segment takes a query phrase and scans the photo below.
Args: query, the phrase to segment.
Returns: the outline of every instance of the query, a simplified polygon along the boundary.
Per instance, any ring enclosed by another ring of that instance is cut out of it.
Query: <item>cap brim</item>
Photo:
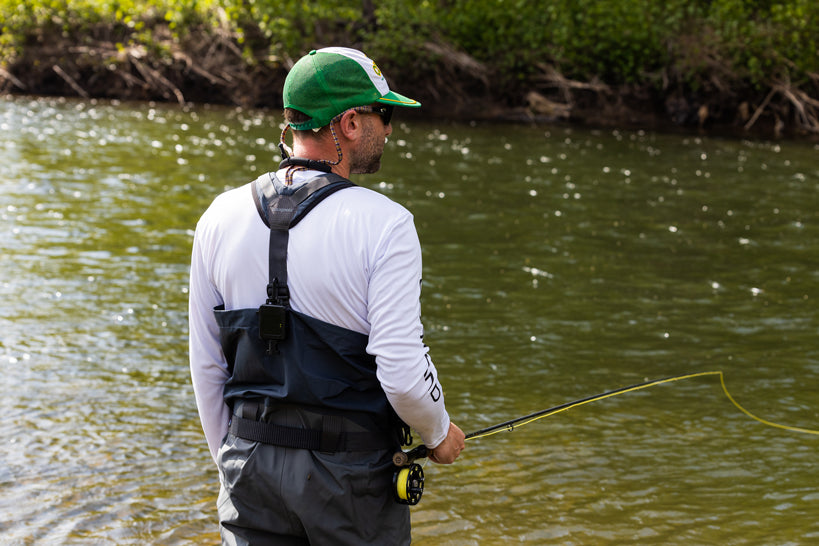
[[[376,101],[384,104],[388,104],[396,106],[411,107],[420,107],[421,103],[415,100],[402,95],[393,91],[389,91],[388,93]]]

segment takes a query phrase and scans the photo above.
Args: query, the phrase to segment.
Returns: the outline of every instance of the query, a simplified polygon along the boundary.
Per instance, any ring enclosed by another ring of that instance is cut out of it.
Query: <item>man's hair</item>
[[[301,124],[310,121],[312,118],[306,114],[298,110],[291,108],[284,108],[284,118],[287,123]],[[290,129],[295,133],[297,133],[302,136],[316,136],[324,133],[326,126],[317,131],[311,129],[301,130]]]

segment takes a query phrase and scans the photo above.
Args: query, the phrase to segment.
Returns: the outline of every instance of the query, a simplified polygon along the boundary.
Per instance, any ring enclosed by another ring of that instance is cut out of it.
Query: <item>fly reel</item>
[[[412,463],[398,469],[393,476],[393,493],[396,501],[401,504],[412,505],[416,505],[420,501],[424,488],[424,475],[422,467],[416,463]]]

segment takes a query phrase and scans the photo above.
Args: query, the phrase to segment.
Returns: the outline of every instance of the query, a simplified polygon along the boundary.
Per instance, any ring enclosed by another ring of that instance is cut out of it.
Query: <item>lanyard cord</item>
[[[371,106],[360,106],[347,109],[337,115],[330,120],[329,127],[337,155],[336,161],[324,160],[313,160],[318,164],[325,165],[324,169],[320,167],[316,169],[326,172],[331,172],[332,167],[340,164],[343,159],[343,155],[340,142],[334,128],[334,124],[342,119],[343,115],[349,111],[354,111],[360,113],[377,113],[382,119],[385,126],[389,124],[389,117],[384,118],[385,114],[381,110]],[[288,166],[285,175],[284,185],[288,186],[292,185],[294,172],[307,170],[308,166],[294,163]],[[288,159],[292,152],[286,144],[286,134],[289,128],[289,124],[285,124],[280,137],[279,147],[283,159]]]

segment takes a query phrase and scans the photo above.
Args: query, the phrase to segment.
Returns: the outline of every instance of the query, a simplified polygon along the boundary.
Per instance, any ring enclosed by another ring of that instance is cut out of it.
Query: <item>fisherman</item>
[[[464,432],[450,421],[437,371],[424,344],[420,317],[421,249],[411,213],[378,192],[351,184],[349,175],[377,172],[387,137],[392,133],[391,118],[394,107],[419,107],[421,103],[392,91],[377,65],[360,50],[335,47],[310,52],[292,67],[283,87],[285,126],[281,136],[282,162],[277,171],[217,197],[198,222],[193,243],[189,302],[191,375],[198,409],[210,452],[219,469],[221,487],[217,503],[223,544],[410,544],[410,509],[394,499],[392,454],[408,443],[410,427],[419,435],[434,463],[451,464],[464,448]],[[284,142],[288,129],[294,134],[292,152]]]

